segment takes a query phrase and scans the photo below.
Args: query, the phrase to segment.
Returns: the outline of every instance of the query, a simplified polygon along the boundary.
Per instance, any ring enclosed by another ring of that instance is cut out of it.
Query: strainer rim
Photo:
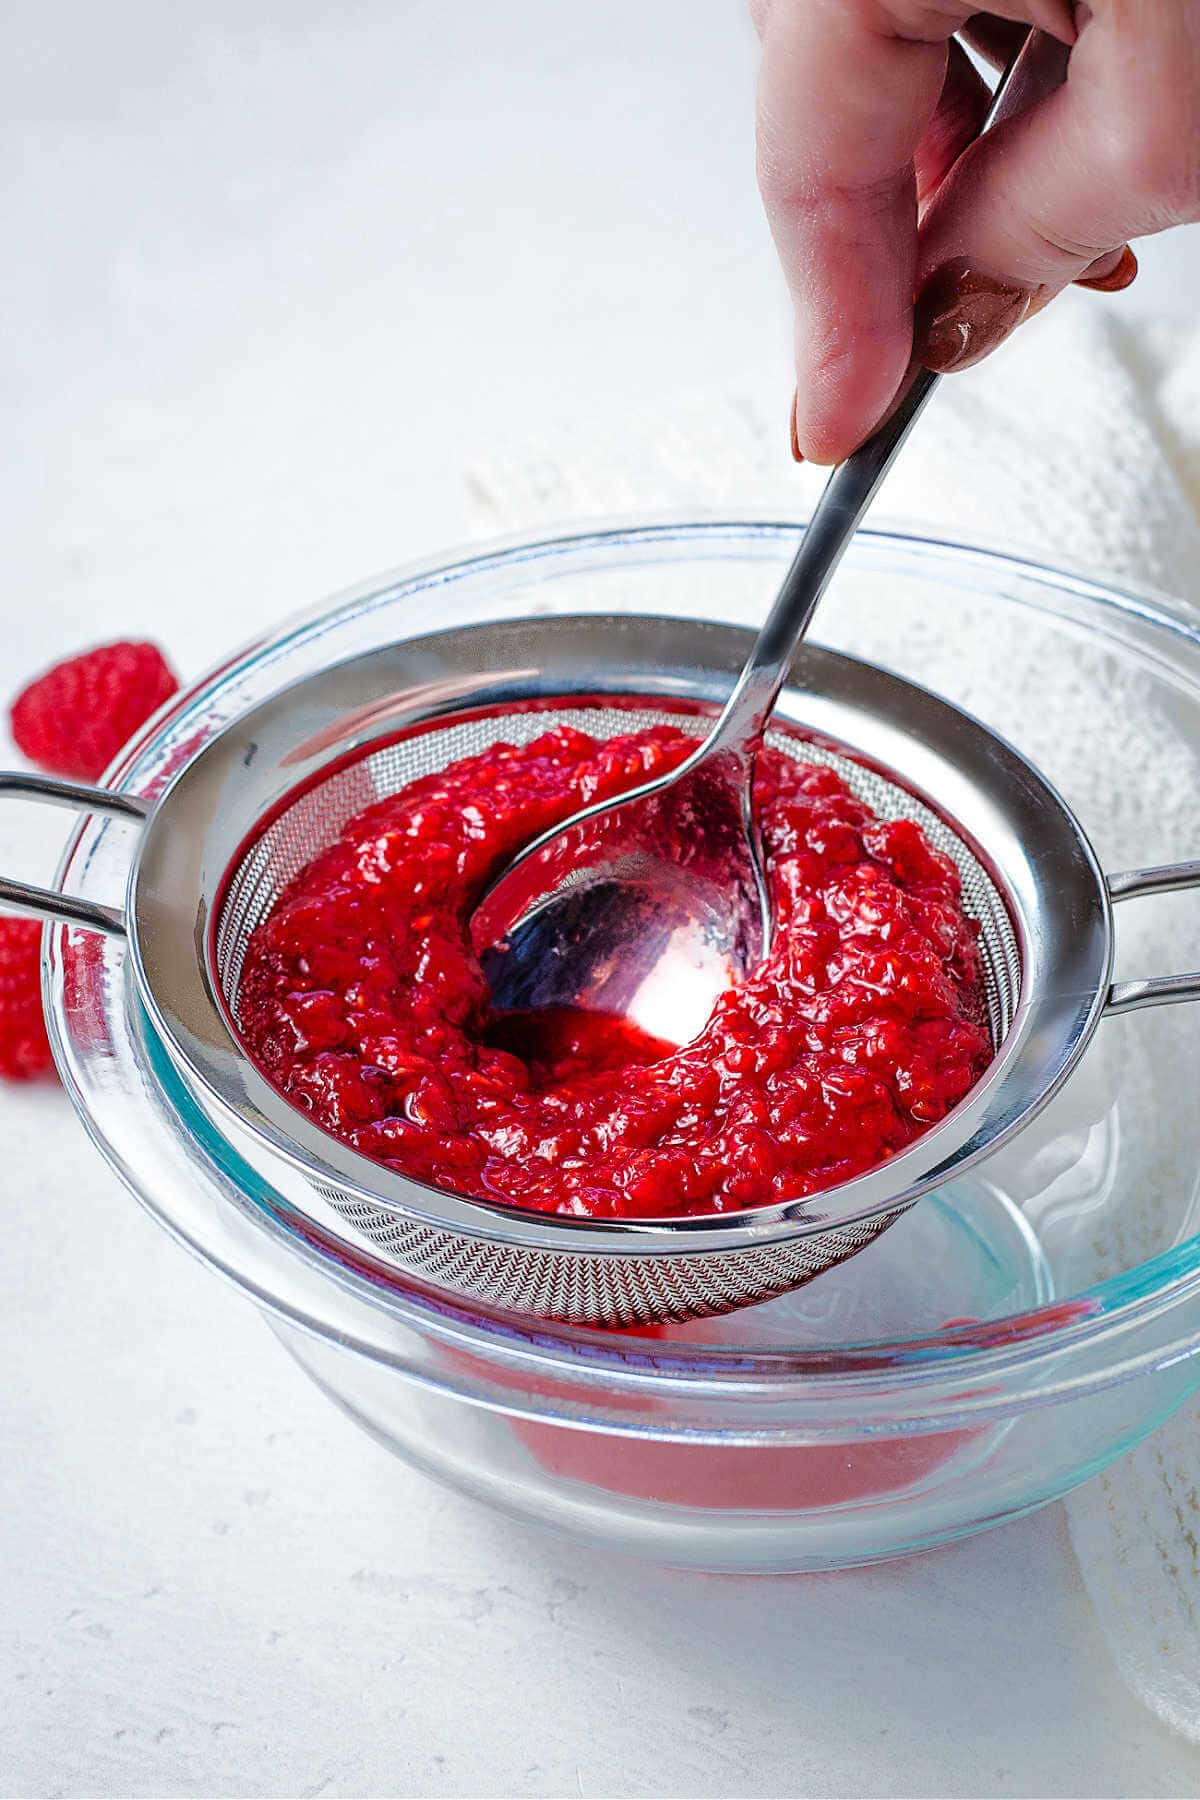
[[[1104,922],[1106,953],[1085,1007],[1079,1007],[1054,1077],[1004,1124],[976,1143],[967,1132],[961,1141],[974,1146],[958,1154],[951,1135],[985,1111],[984,1104],[1012,1069],[1033,1004],[1023,986],[1003,1051],[955,1109],[903,1151],[865,1174],[803,1199],[734,1212],[659,1219],[583,1219],[458,1196],[394,1173],[355,1151],[296,1109],[247,1058],[232,1032],[254,1108],[253,1118],[231,1101],[185,1051],[150,982],[138,980],[155,1027],[199,1098],[213,1102],[222,1116],[250,1130],[300,1173],[336,1186],[348,1199],[441,1229],[464,1230],[476,1238],[507,1246],[645,1258],[781,1245],[896,1211],[994,1152],[1052,1098],[1074,1068],[1103,1012],[1112,955],[1112,920],[1102,872],[1086,834],[1065,799],[1016,748],[965,710],[918,683],[895,675],[875,664],[813,643],[806,647],[806,665],[845,670],[901,694],[913,694],[944,721],[978,735],[1021,771],[1046,798],[1090,871],[1090,884]],[[165,787],[130,872],[128,912],[131,942],[139,971],[144,967],[137,885],[145,848],[173,797],[210,753],[293,696],[296,690],[378,656],[371,650],[302,677],[229,721]],[[927,789],[889,768],[889,775],[942,817],[986,864],[986,847]],[[611,622],[603,615],[585,613],[502,621],[503,625],[555,632]],[[694,621],[641,613],[615,616],[685,630]],[[747,628],[725,622],[707,628],[729,641],[749,640]],[[419,634],[405,641],[409,648],[463,635],[452,631]],[[230,1031],[209,970],[208,1001]],[[821,697],[790,683],[780,704],[798,692],[812,704]],[[950,1143],[952,1149],[929,1163],[930,1147]],[[892,1176],[921,1172],[898,1189]],[[863,762],[862,746],[846,745],[846,753]],[[996,879],[1008,905],[1007,884]]]

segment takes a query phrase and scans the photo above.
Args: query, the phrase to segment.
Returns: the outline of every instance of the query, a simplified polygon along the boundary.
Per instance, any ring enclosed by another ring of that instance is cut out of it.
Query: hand
[[[914,356],[926,366],[949,371],[979,360],[1026,317],[1074,280],[1110,290],[1129,285],[1138,267],[1126,240],[1200,218],[1200,0],[1097,0],[1075,7],[1066,0],[995,0],[987,15],[962,0],[750,0],[763,43],[758,122],[759,183],[795,308],[796,403],[792,447],[818,463],[838,462],[864,439],[887,411]],[[1030,24],[1070,45],[1067,83],[974,144],[988,92],[954,35],[958,31],[993,62],[1006,62]]]

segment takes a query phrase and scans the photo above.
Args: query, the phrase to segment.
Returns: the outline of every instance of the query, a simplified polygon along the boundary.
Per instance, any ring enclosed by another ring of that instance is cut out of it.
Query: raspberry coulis
[[[764,839],[776,927],[770,957],[720,1000],[700,1037],[676,1049],[618,1022],[568,1013],[537,1021],[494,1014],[469,931],[472,909],[487,882],[529,839],[591,801],[615,795],[678,764],[695,740],[668,726],[601,741],[561,726],[525,746],[499,744],[421,780],[357,815],[295,880],[249,942],[240,995],[240,1026],[249,1053],[289,1100],[357,1150],[407,1175],[461,1194],[584,1218],[714,1214],[803,1197],[866,1171],[905,1147],[965,1096],[991,1057],[982,1015],[977,929],[962,913],[958,872],[913,821],[880,821],[832,770],[766,749],[759,757],[754,800]]]

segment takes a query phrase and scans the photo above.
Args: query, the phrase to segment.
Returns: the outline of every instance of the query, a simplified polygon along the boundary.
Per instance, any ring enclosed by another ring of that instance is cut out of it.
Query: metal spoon
[[[754,764],[770,716],[798,648],[841,557],[939,379],[920,370],[890,418],[830,476],[804,537],[733,692],[707,738],[676,769],[621,796],[583,809],[527,846],[492,884],[475,917],[475,937],[497,1010],[522,1014],[581,1009],[620,1018],[655,1039],[685,1043],[701,1031],[719,994],[746,974],[771,948],[772,918],[760,840],[750,806]],[[1067,52],[1062,46],[1034,31],[999,88],[984,129],[1015,113],[1063,77]]]
[[[612,800],[590,806],[533,841],[504,871],[479,908],[477,934],[493,941],[480,960],[498,1010],[525,1012],[568,1007],[621,1016],[653,1038],[682,1044],[701,1030],[718,995],[767,955],[773,923],[759,836],[750,805],[753,769],[763,734],[795,652],[846,546],[938,378],[923,371],[888,424],[833,472],[734,691],[707,737],[679,767]]]

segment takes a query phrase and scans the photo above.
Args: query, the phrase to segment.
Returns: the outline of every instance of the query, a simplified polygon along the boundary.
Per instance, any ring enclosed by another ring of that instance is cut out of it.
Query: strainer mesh
[[[793,1289],[861,1249],[907,1208],[776,1243],[711,1252],[640,1255],[608,1237],[594,1253],[512,1245],[432,1223],[315,1180],[311,1184],[339,1215],[397,1267],[430,1283],[518,1310],[579,1323],[633,1324],[713,1315]],[[289,884],[356,813],[421,778],[501,741],[527,743],[558,724],[601,738],[666,724],[696,730],[691,714],[623,705],[499,711],[460,722],[440,723],[367,755],[310,788],[275,817],[244,853],[225,884],[214,940],[215,970],[233,1018],[239,1020],[239,992],[247,943]],[[979,923],[988,1029],[998,1050],[1013,1019],[1021,983],[1020,951],[1012,920],[997,885],[963,836],[898,782],[818,743],[778,729],[766,737],[772,747],[801,761],[829,765],[881,819],[914,818],[961,872],[964,911]]]

